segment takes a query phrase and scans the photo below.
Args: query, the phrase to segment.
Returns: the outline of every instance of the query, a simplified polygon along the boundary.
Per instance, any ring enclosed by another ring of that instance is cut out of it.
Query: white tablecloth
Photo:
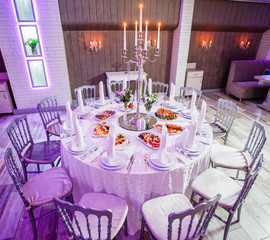
[[[118,125],[118,117],[124,114],[120,109],[124,104],[110,105],[102,109],[96,109],[89,114],[86,120],[81,120],[81,124],[85,135],[85,140],[90,144],[98,146],[98,150],[92,155],[82,159],[80,156],[71,154],[68,149],[68,145],[73,137],[61,138],[61,150],[62,162],[72,178],[73,184],[73,198],[77,203],[83,194],[89,192],[103,192],[117,195],[123,198],[127,201],[129,207],[128,216],[128,224],[130,233],[133,234],[140,229],[140,208],[143,202],[152,198],[163,195],[173,193],[181,193],[186,194],[189,198],[191,191],[189,185],[197,175],[208,168],[209,160],[208,155],[212,142],[212,133],[211,128],[208,129],[209,135],[209,144],[204,144],[204,150],[202,154],[191,159],[185,156],[177,155],[184,163],[179,162],[170,171],[160,171],[149,167],[145,172],[145,164],[143,159],[146,153],[150,154],[158,150],[153,150],[143,144],[136,138],[140,132],[129,131],[122,128]],[[107,123],[115,125],[117,133],[123,133],[133,139],[133,144],[125,150],[129,160],[132,154],[136,153],[136,157],[134,165],[129,174],[126,168],[114,171],[105,170],[100,165],[99,161],[93,161],[98,155],[107,145],[108,138],[98,138],[93,136],[93,129],[96,122],[94,119],[95,114],[105,109],[116,110],[116,115]],[[178,120],[169,121],[157,120],[162,123],[169,122],[186,126],[190,121],[179,116]],[[179,136],[169,136],[169,141],[171,145],[169,150],[177,154],[174,148],[175,142]],[[161,135],[156,129],[148,130],[156,135]],[[159,107],[153,106],[153,112]],[[141,110],[145,109],[142,105]]]

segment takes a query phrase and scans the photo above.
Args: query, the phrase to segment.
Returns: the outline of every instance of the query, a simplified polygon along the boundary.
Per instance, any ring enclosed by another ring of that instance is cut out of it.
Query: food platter
[[[170,110],[163,108],[159,108],[155,114],[155,116],[163,120],[176,120],[178,117],[178,113],[176,113]]]
[[[160,140],[161,140],[159,136],[148,132],[144,132],[138,135],[138,140],[140,141],[147,146],[152,149],[159,149],[160,145]]]
[[[117,150],[124,150],[132,145],[133,142],[131,137],[125,135],[121,133],[119,134],[118,134],[115,140],[116,151]]]
[[[96,123],[93,133],[93,136],[98,137],[107,137],[109,133],[109,131],[110,125],[109,125],[105,122],[98,122],[100,123]]]
[[[95,115],[95,119],[99,121],[102,121],[107,120],[111,118],[115,115],[116,112],[111,110],[106,110],[100,113]]]
[[[167,128],[168,134],[172,135],[181,134],[184,132],[185,128],[182,127],[182,126],[175,124],[166,123],[165,125]],[[157,124],[155,126],[154,124],[154,128],[158,131],[161,132],[162,130],[162,124]]]

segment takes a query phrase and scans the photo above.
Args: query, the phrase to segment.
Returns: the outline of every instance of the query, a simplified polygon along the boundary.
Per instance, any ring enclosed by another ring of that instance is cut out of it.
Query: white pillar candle
[[[139,28],[139,32],[142,32],[142,9],[143,5],[141,3],[140,5],[140,19]]]
[[[99,89],[100,103],[101,104],[103,105],[105,102],[104,96],[103,83],[101,80],[99,84]]]
[[[123,45],[123,49],[126,50],[127,49],[126,46],[126,23],[124,23],[124,32]]]
[[[138,22],[136,20],[135,27],[135,46],[137,46],[137,28]]]
[[[144,46],[144,50],[147,50],[147,41],[148,27],[148,21],[146,21],[145,32],[145,39]]]
[[[158,23],[158,30],[157,43],[157,49],[161,48],[160,47],[160,27],[161,23]]]
[[[124,91],[127,87],[127,79],[125,77],[123,80],[123,86],[122,90]]]
[[[152,92],[152,80],[153,79],[149,78],[148,83],[148,92],[151,96]]]

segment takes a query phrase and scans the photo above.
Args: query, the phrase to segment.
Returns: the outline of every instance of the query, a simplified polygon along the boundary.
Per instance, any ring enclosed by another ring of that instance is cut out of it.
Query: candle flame
[[[146,21],[146,25],[148,25],[148,21]]]
[[[161,25],[160,21],[158,24],[159,28]]]
[[[124,27],[126,27],[126,22],[124,22]]]
[[[143,4],[140,4],[140,9],[142,9],[143,8]]]
[[[136,21],[135,24],[138,25],[138,21]]]

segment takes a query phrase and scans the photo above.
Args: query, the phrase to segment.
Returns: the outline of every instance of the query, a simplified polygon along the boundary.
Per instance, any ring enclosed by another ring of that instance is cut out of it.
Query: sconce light
[[[250,41],[243,41],[243,39],[240,43],[240,48],[241,50],[245,50],[250,47]]]
[[[203,40],[201,46],[204,50],[207,50],[212,47],[212,41],[211,40],[209,41]]]
[[[95,51],[98,52],[96,51],[101,50],[102,46],[101,41],[97,42],[95,38],[92,42],[91,40],[90,43],[88,47],[89,51]]]
[[[149,50],[155,48],[156,48],[157,44],[157,41],[155,40],[154,39],[153,44],[151,40],[148,40],[147,43],[147,49]]]

